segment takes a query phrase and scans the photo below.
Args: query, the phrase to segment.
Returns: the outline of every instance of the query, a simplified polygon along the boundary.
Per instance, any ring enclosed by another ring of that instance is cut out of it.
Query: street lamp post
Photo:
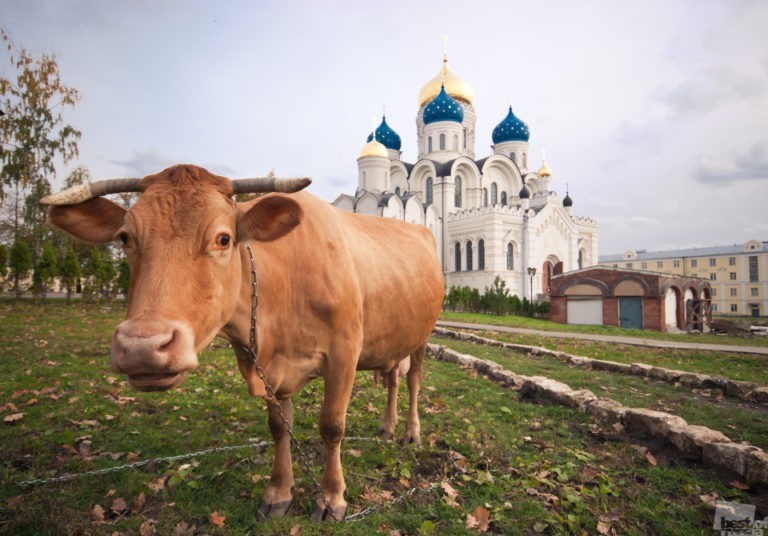
[[[532,309],[533,303],[533,278],[536,273],[536,268],[534,267],[527,267],[527,272],[529,276],[530,282],[530,305]]]

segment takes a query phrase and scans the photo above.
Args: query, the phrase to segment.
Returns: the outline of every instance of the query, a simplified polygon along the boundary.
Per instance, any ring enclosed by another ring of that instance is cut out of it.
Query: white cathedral
[[[504,279],[511,294],[536,300],[547,294],[550,276],[596,264],[598,257],[598,225],[594,219],[574,216],[569,193],[562,199],[551,189],[552,173],[544,161],[537,172],[529,170],[529,128],[509,108],[508,115],[492,130],[493,154],[477,159],[475,155],[476,118],[470,84],[451,73],[444,56],[442,70],[420,90],[417,118],[418,160],[414,164],[401,161],[401,137],[386,123],[386,116],[369,137],[358,158],[358,186],[355,195],[342,194],[332,203],[340,209],[402,220],[428,227],[435,238],[447,288],[466,285],[483,291],[492,284],[497,275]]]

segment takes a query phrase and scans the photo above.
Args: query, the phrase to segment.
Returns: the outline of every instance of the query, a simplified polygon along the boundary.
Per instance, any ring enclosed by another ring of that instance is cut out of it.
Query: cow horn
[[[142,179],[130,178],[123,178],[121,179],[113,179],[103,180],[72,187],[55,194],[49,195],[41,199],[40,203],[44,205],[69,205],[76,204],[98,197],[105,195],[124,192],[136,192],[141,191],[139,186]]]
[[[259,193],[274,192],[291,193],[299,191],[308,186],[313,181],[309,178],[281,178],[268,177],[264,178],[250,178],[231,180],[233,194],[252,193]]]

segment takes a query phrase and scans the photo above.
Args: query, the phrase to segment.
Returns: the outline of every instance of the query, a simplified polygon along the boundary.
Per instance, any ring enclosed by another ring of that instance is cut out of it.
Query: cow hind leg
[[[264,494],[258,513],[265,518],[283,517],[292,504],[294,479],[291,457],[291,439],[284,422],[280,415],[280,409],[290,427],[293,426],[292,404],[291,399],[280,401],[279,407],[269,403],[269,427],[275,443],[275,454],[272,473],[269,484]]]
[[[420,427],[420,422],[418,412],[418,397],[421,385],[423,370],[423,362],[426,352],[427,340],[411,355],[411,364],[407,374],[407,382],[409,394],[409,411],[406,428],[405,441],[409,443],[421,444]]]
[[[395,365],[386,375],[385,386],[387,387],[388,393],[387,405],[382,418],[382,422],[379,431],[379,436],[386,440],[393,439],[398,422],[397,405],[397,400],[400,381],[399,366]]]

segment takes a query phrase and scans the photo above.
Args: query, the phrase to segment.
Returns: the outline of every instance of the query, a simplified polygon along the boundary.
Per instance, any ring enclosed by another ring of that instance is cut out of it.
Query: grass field
[[[13,302],[0,300],[0,453],[0,533],[16,534],[476,534],[482,531],[501,534],[710,534],[714,497],[758,505],[758,514],[766,515],[766,490],[730,485],[731,479],[704,467],[680,462],[665,447],[624,440],[611,429],[601,429],[576,410],[520,400],[517,394],[447,363],[427,361],[421,403],[423,447],[374,440],[386,392],[373,384],[370,373],[359,373],[347,423],[347,437],[343,450],[350,514],[370,506],[377,508],[369,516],[337,526],[311,524],[309,517],[315,497],[311,477],[296,463],[296,501],[286,518],[262,523],[254,515],[270,472],[271,448],[240,448],[175,460],[157,459],[214,448],[237,447],[269,439],[264,402],[248,396],[231,351],[218,341],[201,356],[201,367],[177,390],[165,393],[137,393],[107,367],[110,334],[123,313],[119,305]],[[607,397],[630,396],[622,402],[652,407],[669,396],[688,397],[672,388],[650,384],[626,386],[616,378],[580,379],[566,366],[501,354],[491,356],[523,374],[525,366],[544,366],[548,374],[570,383],[594,381],[590,388],[606,387]],[[321,461],[316,419],[323,385],[314,381],[295,398],[296,432],[317,474]],[[22,480],[110,468],[137,461],[151,461],[142,467],[77,478],[69,482],[21,486]],[[730,416],[701,414],[690,421],[718,419],[726,426]],[[476,345],[461,350],[481,356],[491,350]]]

